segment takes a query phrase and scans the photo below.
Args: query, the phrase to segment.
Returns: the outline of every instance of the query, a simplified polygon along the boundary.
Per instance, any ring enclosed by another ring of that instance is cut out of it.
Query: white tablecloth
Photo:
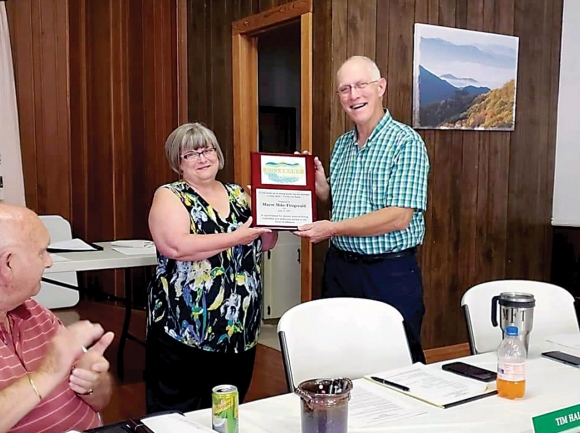
[[[561,350],[573,354],[572,350],[548,344],[544,344],[534,350],[526,364],[526,394],[522,400],[509,400],[494,396],[446,409],[440,409],[409,397],[409,403],[426,410],[427,414],[412,418],[394,421],[379,427],[360,429],[349,428],[349,433],[378,432],[408,432],[451,433],[455,432],[484,433],[521,433],[533,431],[531,417],[580,403],[580,369],[568,366],[540,357],[538,351],[551,350]],[[300,398],[292,394],[291,393],[240,405],[239,417],[240,433],[300,433]],[[462,358],[463,361],[491,370],[496,370],[496,353],[489,353]],[[211,409],[187,413],[187,417],[207,426],[211,426]],[[392,391],[395,395],[400,396],[398,392]],[[356,387],[357,382],[364,379],[354,381]]]

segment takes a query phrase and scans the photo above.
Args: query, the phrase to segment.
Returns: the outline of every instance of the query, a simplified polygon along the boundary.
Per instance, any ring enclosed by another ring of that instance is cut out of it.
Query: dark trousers
[[[150,327],[147,334],[145,376],[147,413],[151,413],[169,410],[178,410],[184,412],[212,407],[212,388],[218,385],[228,384],[237,386],[239,393],[239,401],[242,403],[249,388],[253,372],[256,351],[256,347],[241,353],[226,353],[210,352],[188,346],[173,339],[160,329],[156,327]]]
[[[423,300],[423,293],[421,273],[414,253],[407,254],[401,257],[367,260],[360,258],[344,257],[340,250],[331,245],[327,253],[324,268],[322,294],[323,298],[336,297],[351,297],[371,299],[384,302],[396,308],[402,314],[413,362],[425,362],[420,338],[422,322],[425,311]],[[363,316],[358,320],[366,320]]]

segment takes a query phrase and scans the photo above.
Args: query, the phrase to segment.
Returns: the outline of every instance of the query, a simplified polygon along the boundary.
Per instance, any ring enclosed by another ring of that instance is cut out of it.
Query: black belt
[[[381,262],[385,260],[389,260],[401,258],[415,255],[417,248],[415,247],[409,248],[401,251],[378,254],[361,254],[342,250],[331,244],[330,249],[337,254],[340,258],[349,263],[364,263],[369,264]]]

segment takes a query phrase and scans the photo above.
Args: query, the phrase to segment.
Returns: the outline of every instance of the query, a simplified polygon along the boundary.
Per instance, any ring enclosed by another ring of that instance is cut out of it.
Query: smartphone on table
[[[466,377],[484,382],[490,382],[496,379],[497,374],[493,371],[488,370],[472,365],[462,362],[453,362],[451,363],[443,364],[442,367],[443,370],[460,375]]]
[[[570,354],[559,351],[550,351],[548,352],[541,353],[542,356],[574,367],[580,368],[580,357],[575,356]]]

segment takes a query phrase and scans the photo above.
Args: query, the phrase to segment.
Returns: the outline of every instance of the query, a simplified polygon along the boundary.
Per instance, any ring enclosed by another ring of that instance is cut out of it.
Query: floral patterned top
[[[168,335],[187,345],[209,351],[232,353],[240,353],[257,345],[262,314],[261,247],[261,240],[259,236],[251,245],[236,245],[207,259],[191,262],[168,259],[157,251],[158,261],[156,273],[148,288],[148,325],[161,325]],[[233,184],[224,184],[229,196],[230,214],[223,219],[211,206],[184,181],[178,181],[164,186],[178,196],[190,215],[190,232],[194,234],[208,234],[232,232],[252,215],[246,195],[240,186]]]

